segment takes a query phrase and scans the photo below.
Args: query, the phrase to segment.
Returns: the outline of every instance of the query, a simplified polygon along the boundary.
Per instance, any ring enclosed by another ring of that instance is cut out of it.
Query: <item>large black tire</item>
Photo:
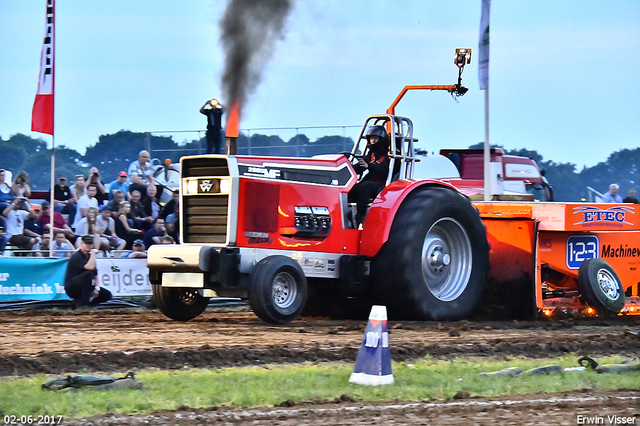
[[[159,285],[152,285],[154,301],[159,310],[166,316],[177,321],[188,321],[200,315],[206,308],[209,302],[209,298],[201,296],[196,289],[192,288],[163,287]]]
[[[578,273],[578,286],[585,302],[591,307],[600,315],[607,316],[611,315],[615,316],[622,310],[625,304],[625,296],[623,286],[619,278],[613,268],[605,261],[599,258],[586,260],[580,267]]]
[[[486,235],[486,229],[479,216],[478,212],[468,199],[455,191],[443,188],[425,188],[408,196],[399,209],[393,222],[388,240],[374,261],[372,267],[376,291],[388,308],[390,318],[428,320],[457,320],[470,316],[477,307],[483,292],[489,266],[489,247]]]
[[[270,256],[259,261],[254,268],[250,275],[249,300],[250,305],[256,315],[265,322],[273,324],[286,324],[299,317],[305,305],[308,292],[307,280],[301,267],[296,261],[284,256]]]

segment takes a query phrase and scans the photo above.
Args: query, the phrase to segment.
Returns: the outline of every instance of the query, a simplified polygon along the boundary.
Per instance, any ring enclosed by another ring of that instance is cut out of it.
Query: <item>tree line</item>
[[[105,183],[115,180],[119,171],[126,170],[131,162],[137,159],[139,151],[146,149],[163,164],[166,158],[177,164],[181,156],[204,154],[206,149],[206,140],[202,138],[179,144],[170,137],[122,130],[114,134],[100,136],[99,141],[87,148],[84,154],[62,145],[56,148],[56,176],[65,175],[71,183],[78,174],[87,175],[90,168],[94,166],[98,168]],[[588,198],[587,186],[592,187],[601,192],[606,192],[610,183],[620,184],[620,194],[624,197],[628,189],[636,186],[639,181],[640,148],[613,152],[606,160],[592,167],[584,167],[579,172],[575,164],[546,160],[535,151],[525,149],[507,150],[499,145],[492,145],[504,149],[506,154],[524,156],[533,159],[541,169],[545,169],[547,179],[554,187],[556,201],[580,201]],[[249,137],[241,134],[238,140],[238,155],[268,155],[308,157],[316,155],[349,151],[353,145],[353,139],[340,136],[325,136],[312,141],[305,135],[299,134],[285,142],[278,136],[254,134]],[[50,183],[51,150],[45,141],[16,133],[7,140],[0,139],[0,167],[10,170],[14,175],[23,170],[29,173],[31,187],[35,190],[49,190]],[[471,145],[475,149],[482,144]]]

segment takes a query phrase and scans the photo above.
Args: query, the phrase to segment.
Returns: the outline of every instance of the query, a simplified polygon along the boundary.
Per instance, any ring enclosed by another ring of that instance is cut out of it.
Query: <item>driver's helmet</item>
[[[364,135],[370,145],[370,136],[378,136],[379,138],[375,146],[378,147],[382,147],[386,148],[389,144],[389,134],[383,126],[379,125],[369,126],[366,130]]]

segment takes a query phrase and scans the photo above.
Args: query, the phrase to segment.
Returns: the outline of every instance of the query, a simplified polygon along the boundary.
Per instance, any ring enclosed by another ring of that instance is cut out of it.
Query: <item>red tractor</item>
[[[372,302],[385,304],[393,318],[456,320],[470,315],[480,302],[489,266],[489,249],[485,227],[477,210],[450,180],[433,179],[413,180],[415,166],[413,124],[409,118],[389,114],[368,117],[350,153],[303,158],[204,155],[183,157],[181,161],[180,198],[180,223],[181,245],[153,245],[148,254],[149,276],[158,308],[171,319],[186,321],[202,314],[211,296],[246,297],[257,316],[268,323],[281,324],[297,319],[305,307],[319,314],[338,305],[355,310],[360,299],[370,308]],[[355,222],[355,204],[349,202],[349,192],[360,179],[353,166],[361,155],[368,155],[365,135],[369,126],[383,126],[389,133],[389,166],[384,188],[372,199],[362,225]]]

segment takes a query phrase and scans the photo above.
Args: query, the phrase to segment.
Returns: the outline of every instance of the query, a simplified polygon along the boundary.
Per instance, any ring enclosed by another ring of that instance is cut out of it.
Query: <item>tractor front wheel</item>
[[[302,311],[305,305],[307,297],[307,281],[301,267],[296,261],[284,256],[268,256],[257,263],[250,275],[249,302],[255,314],[264,321],[273,324],[286,324],[296,319]]]
[[[153,295],[155,303],[159,310],[167,317],[179,321],[188,321],[200,315],[206,308],[210,298],[201,296],[197,289],[189,288],[163,287],[159,285],[152,285]]]

